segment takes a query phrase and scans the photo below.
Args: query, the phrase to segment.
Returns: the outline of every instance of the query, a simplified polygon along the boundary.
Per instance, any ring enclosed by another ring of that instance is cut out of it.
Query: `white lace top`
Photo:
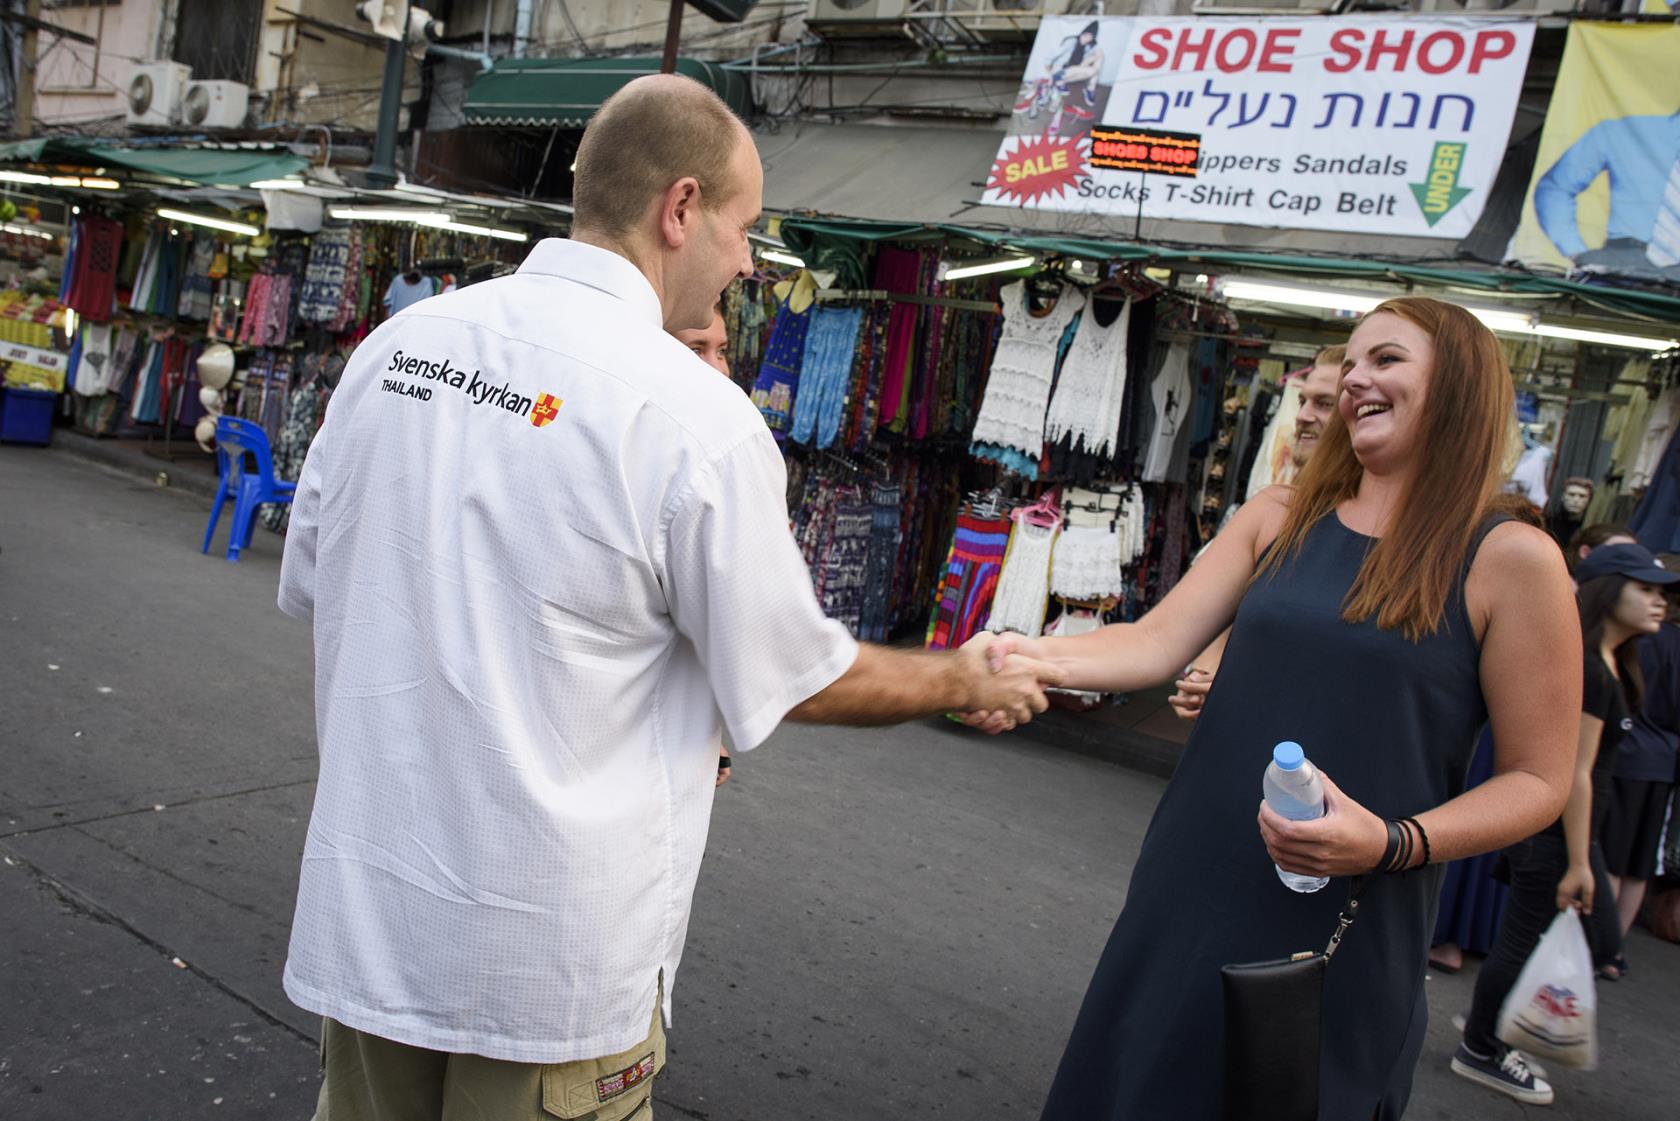
[[[1061,375],[1050,403],[1045,426],[1045,440],[1054,446],[1064,435],[1071,436],[1070,449],[1106,458],[1111,454],[1120,424],[1127,372],[1127,340],[1132,302],[1128,297],[1117,318],[1106,327],[1098,322],[1092,305],[1088,305],[1062,367]]]
[[[1048,314],[1036,317],[1030,313],[1024,280],[1005,286],[1000,294],[1004,311],[1004,329],[992,361],[984,399],[971,437],[974,443],[1014,450],[1034,464],[1041,458],[1045,437],[1045,416],[1052,386],[1060,340],[1071,319],[1084,303],[1083,292],[1070,286],[1065,288]]]

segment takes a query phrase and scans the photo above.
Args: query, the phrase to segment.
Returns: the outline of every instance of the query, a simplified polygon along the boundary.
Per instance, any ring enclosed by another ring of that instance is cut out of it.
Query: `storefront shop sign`
[[[1324,19],[1099,18],[1049,17],[1041,25],[1010,124],[981,201],[986,205],[1289,228],[1447,238],[1464,236],[1479,216],[1506,147],[1533,36],[1531,22],[1377,16]],[[1195,176],[1131,169],[1101,153],[1109,138],[1145,130],[1198,137]]]
[[[1618,25],[1575,23],[1570,26],[1564,56],[1543,129],[1533,178],[1509,256],[1531,267],[1574,269],[1680,283],[1680,56],[1680,27],[1648,24]]]

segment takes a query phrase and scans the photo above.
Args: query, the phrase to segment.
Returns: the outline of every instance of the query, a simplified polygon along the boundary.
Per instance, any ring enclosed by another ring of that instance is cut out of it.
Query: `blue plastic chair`
[[[266,432],[259,424],[236,417],[220,416],[216,428],[217,457],[220,481],[201,550],[208,555],[223,505],[230,500],[235,502],[226,560],[237,564],[241,550],[250,546],[257,514],[261,506],[268,503],[291,503],[295,495],[296,484],[275,478],[270,444]],[[246,460],[248,454],[255,463],[255,471],[249,469]]]

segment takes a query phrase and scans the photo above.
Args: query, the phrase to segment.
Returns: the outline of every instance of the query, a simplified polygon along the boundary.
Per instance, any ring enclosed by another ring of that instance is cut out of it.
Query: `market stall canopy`
[[[604,100],[635,78],[660,72],[659,57],[629,57],[625,58],[505,59],[497,61],[491,70],[476,77],[468,92],[463,111],[467,124],[480,125],[582,129]],[[679,57],[675,70],[715,90],[738,115],[746,116],[752,109],[747,78],[716,63]]]
[[[292,175],[309,165],[309,161],[283,146],[239,147],[115,147],[102,138],[52,137],[0,144],[0,161],[116,167],[199,184],[235,186]]]
[[[1185,271],[1275,273],[1289,276],[1399,282],[1443,289],[1461,295],[1508,293],[1569,299],[1585,308],[1669,325],[1680,320],[1680,297],[1661,291],[1592,283],[1556,276],[1445,263],[1413,262],[1344,256],[1290,255],[1225,248],[1187,248],[1067,235],[1004,232],[951,223],[898,223],[793,217],[783,219],[779,231],[788,248],[814,266],[840,271],[847,285],[861,285],[863,248],[874,242],[966,240],[980,247],[1038,255],[1142,263]]]

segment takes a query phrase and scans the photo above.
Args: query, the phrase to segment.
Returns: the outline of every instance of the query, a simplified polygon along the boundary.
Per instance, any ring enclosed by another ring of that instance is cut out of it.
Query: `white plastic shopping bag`
[[[1504,1003],[1497,1026],[1500,1040],[1529,1054],[1573,1068],[1592,1069],[1596,1066],[1596,993],[1590,950],[1578,912],[1571,908],[1559,912],[1530,957]]]

